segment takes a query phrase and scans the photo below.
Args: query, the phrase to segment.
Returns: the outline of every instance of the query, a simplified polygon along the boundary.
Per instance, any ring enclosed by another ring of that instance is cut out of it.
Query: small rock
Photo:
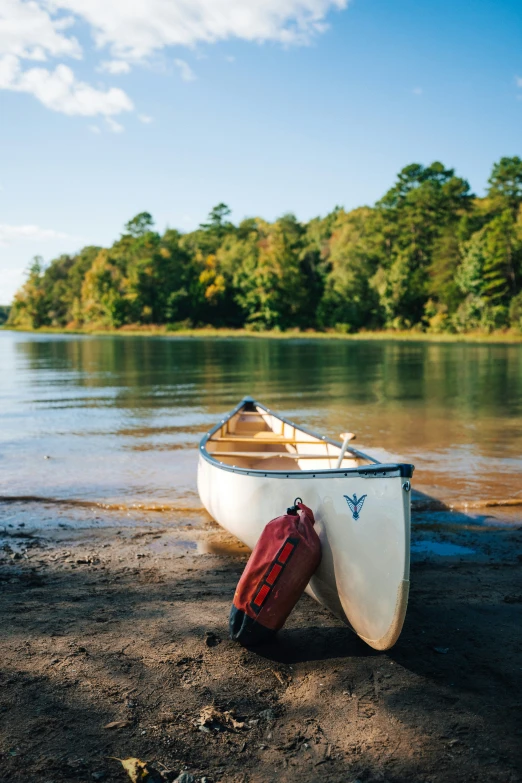
[[[507,595],[503,598],[504,602],[509,604],[522,603],[522,595],[518,595],[512,594],[514,595]]]
[[[125,759],[118,759],[131,780],[135,783],[139,781],[147,781],[147,783],[164,783],[165,777],[151,765],[134,757],[130,757]]]
[[[175,780],[173,783],[195,783],[195,777],[190,773],[186,772],[182,772]]]
[[[434,649],[433,650],[439,654],[446,654],[448,653],[450,648],[446,647],[442,647],[436,646],[432,648]]]
[[[221,641],[221,638],[214,633],[207,630],[206,635],[205,642],[206,646],[210,647],[214,647],[218,645]]]
[[[270,708],[265,710],[264,710],[259,713],[259,718],[262,720],[268,721],[272,721],[276,720],[277,716],[274,710]]]
[[[96,771],[91,774],[91,777],[96,781],[100,781],[105,779],[107,774],[103,771]]]
[[[222,712],[211,706],[207,706],[201,711],[199,719],[193,722],[198,729],[202,731],[208,730],[217,732],[230,730],[234,731],[248,728],[245,722],[236,720],[233,711],[226,711]]]
[[[118,720],[110,722],[108,724],[104,725],[103,729],[118,729],[127,727],[132,724],[131,723],[130,721],[126,720]]]
[[[86,556],[77,559],[75,563],[79,564],[96,565],[100,563],[99,559],[93,556]]]

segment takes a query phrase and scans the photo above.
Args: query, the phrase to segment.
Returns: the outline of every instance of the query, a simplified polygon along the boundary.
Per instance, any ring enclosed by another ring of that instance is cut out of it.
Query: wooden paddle
[[[341,433],[340,436],[343,440],[341,450],[337,461],[336,468],[340,468],[345,455],[347,449],[348,443],[356,438],[355,434],[351,432],[346,433]]]

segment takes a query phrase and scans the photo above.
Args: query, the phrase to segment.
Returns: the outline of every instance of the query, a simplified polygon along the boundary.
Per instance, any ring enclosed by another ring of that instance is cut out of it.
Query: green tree
[[[82,307],[82,318],[85,323],[93,326],[114,328],[123,325],[126,321],[128,305],[126,297],[126,282],[120,267],[111,257],[109,251],[101,249],[89,270],[86,274],[81,293]]]
[[[185,235],[183,242],[184,246],[194,259],[198,258],[198,263],[202,264],[207,256],[211,254],[216,254],[219,248],[225,240],[228,235],[233,234],[236,230],[234,225],[226,219],[230,213],[230,209],[227,205],[220,203],[212,209],[206,222],[202,223],[197,230],[189,234]]]
[[[426,167],[416,163],[402,169],[393,186],[375,207],[365,207],[347,212],[337,206],[330,214],[302,223],[289,213],[272,223],[252,217],[235,226],[229,219],[231,210],[222,202],[212,209],[207,220],[194,231],[184,234],[169,228],[163,235],[155,231],[152,215],[144,211],[128,221],[120,238],[109,248],[87,247],[75,254],[61,256],[45,266],[39,258],[34,261],[9,313],[9,324],[26,328],[48,326],[70,327],[83,324],[113,328],[131,324],[183,324],[285,329],[314,327],[350,331],[379,328],[426,328],[436,331],[522,327],[522,161],[518,158],[502,158],[493,168],[486,198],[471,197],[467,182],[438,162]]]
[[[517,156],[511,158],[507,157],[501,158],[499,162],[494,164],[492,170],[489,180],[488,196],[494,208],[500,211],[509,209],[515,216],[522,202],[522,159]]]
[[[234,281],[237,292],[236,299],[246,316],[247,325],[255,329],[305,327],[310,324],[307,309],[308,294],[301,270],[299,257],[301,248],[300,243],[303,229],[293,215],[285,215],[273,224],[261,220],[257,220],[257,231],[252,233],[247,241],[248,247],[234,276]]]
[[[143,212],[138,214],[125,224],[125,231],[131,236],[136,238],[141,237],[152,230],[154,223],[153,219],[150,213],[146,212]]]
[[[324,293],[318,308],[318,321],[321,326],[341,328],[345,331],[356,331],[362,328],[375,328],[382,325],[383,317],[380,311],[379,297],[376,285],[373,279],[380,266],[382,239],[377,226],[378,218],[373,210],[366,208],[361,208],[347,214],[343,211],[338,211],[332,225],[326,255],[330,270],[326,278]]]
[[[228,221],[224,220],[231,214],[231,209],[225,204],[221,202],[211,209],[206,223],[200,224],[200,227],[205,230],[223,234],[232,228],[232,224]]]
[[[8,324],[13,326],[36,329],[49,324],[48,307],[48,302],[43,284],[43,259],[36,255],[26,271],[26,281],[15,297],[10,313]]]
[[[455,316],[455,322],[460,330],[479,327],[488,330],[508,325],[510,300],[515,297],[520,286],[520,271],[522,267],[522,234],[510,210],[505,210],[491,220],[464,245],[464,256],[456,277],[457,283],[465,297]]]
[[[304,231],[301,237],[301,248],[299,256],[301,271],[304,278],[307,292],[308,327],[316,327],[318,316],[318,310],[325,291],[328,276],[331,271],[330,254],[330,241],[336,222],[341,214],[345,214],[341,207],[336,206],[333,211],[323,218],[318,217],[314,218],[304,227]]]
[[[471,205],[469,183],[456,176],[453,169],[447,169],[438,161],[427,167],[413,163],[401,171],[396,183],[377,205],[383,221],[383,272],[379,280],[380,300],[389,326],[408,327],[421,322],[429,295],[430,268],[435,244],[444,232],[456,229],[458,222]]]

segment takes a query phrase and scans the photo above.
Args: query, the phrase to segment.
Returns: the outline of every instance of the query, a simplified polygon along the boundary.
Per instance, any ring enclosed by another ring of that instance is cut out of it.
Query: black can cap
[[[287,514],[292,515],[297,515],[298,511],[297,504],[300,503],[302,504],[302,498],[298,497],[294,500],[294,505],[288,508],[287,509]]]

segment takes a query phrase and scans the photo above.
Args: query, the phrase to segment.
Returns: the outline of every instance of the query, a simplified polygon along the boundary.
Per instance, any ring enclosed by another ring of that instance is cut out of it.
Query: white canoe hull
[[[379,650],[388,649],[395,644],[403,625],[408,600],[410,535],[410,482],[396,471],[394,476],[388,471],[379,476],[374,470],[365,476],[358,472],[320,471],[313,475],[306,471],[292,474],[255,471],[248,474],[227,469],[200,453],[198,472],[198,487],[201,500],[211,516],[222,526],[250,548],[254,547],[267,522],[284,513],[297,496],[313,510],[322,546],[322,562],[306,590],[310,595],[347,623],[370,646]],[[357,520],[344,496],[351,497],[367,495]]]

